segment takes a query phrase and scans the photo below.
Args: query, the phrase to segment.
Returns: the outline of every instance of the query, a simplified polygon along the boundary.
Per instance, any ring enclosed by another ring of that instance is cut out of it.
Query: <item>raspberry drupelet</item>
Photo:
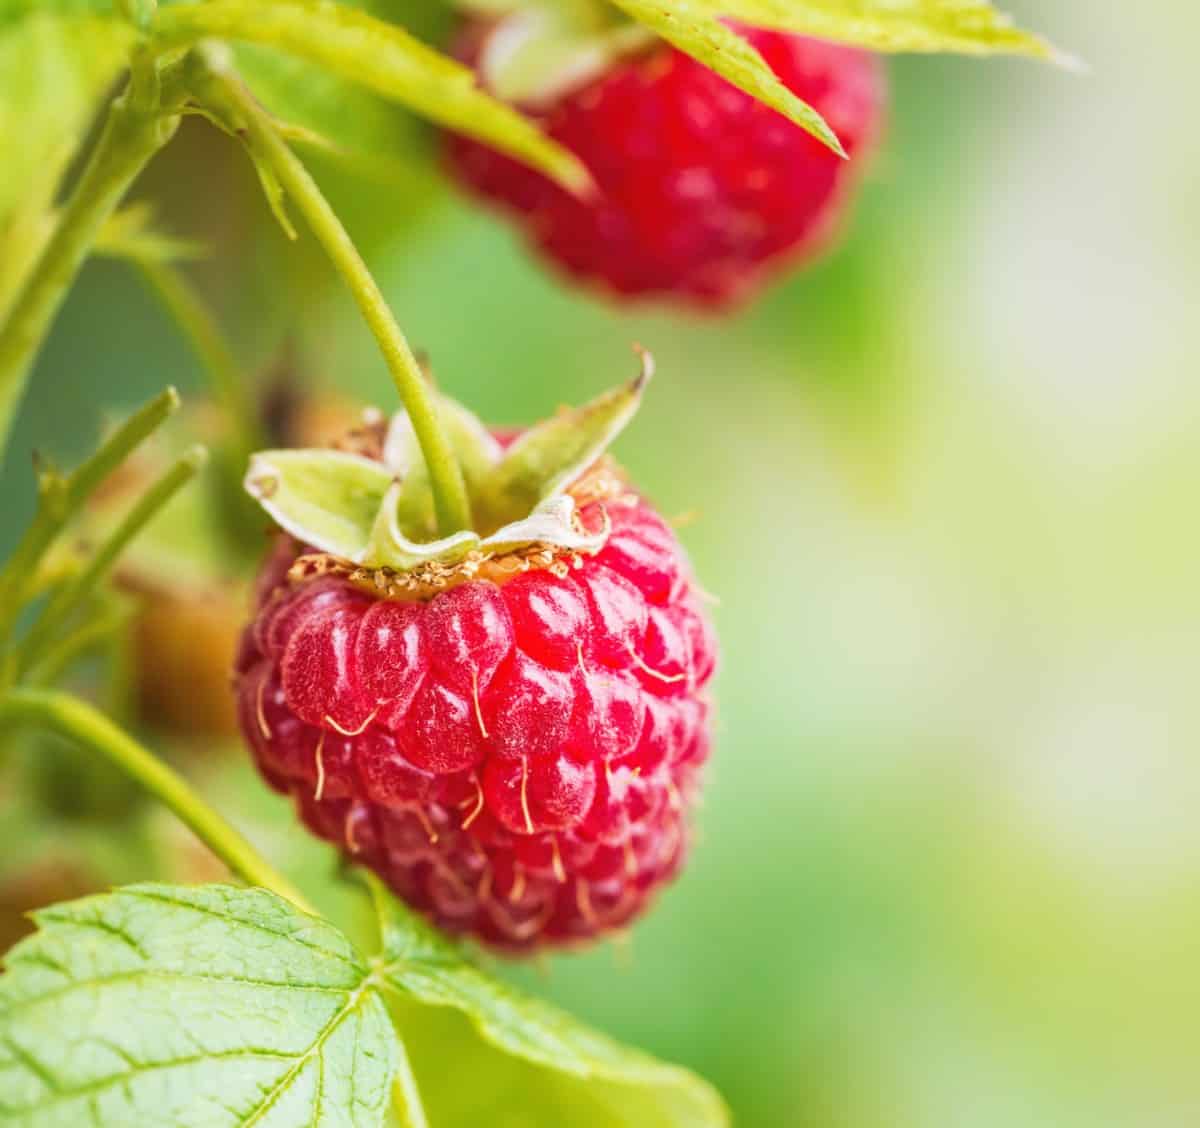
[[[815,257],[831,243],[863,165],[880,133],[886,97],[883,69],[877,57],[860,50],[787,33],[739,27],[738,32],[757,50],[786,86],[824,116],[851,159],[843,160],[807,132],[684,53],[664,43],[615,60],[605,72],[525,108],[546,133],[579,157],[594,178],[595,192],[582,197],[570,194],[541,174],[467,137],[451,135],[447,146],[450,169],[461,183],[517,218],[541,252],[569,274],[621,298],[657,297],[709,308],[726,307],[746,298],[772,275]],[[489,44],[501,25],[473,24],[463,36],[463,53],[488,81]]]
[[[623,927],[644,911],[659,889],[678,873],[688,850],[688,817],[709,751],[709,682],[715,666],[715,641],[685,556],[672,530],[603,460],[604,496],[596,497],[594,473],[573,486],[578,526],[602,537],[597,551],[509,553],[438,570],[398,589],[380,574],[339,566],[309,567],[314,558],[295,538],[282,534],[261,573],[256,617],[245,633],[236,676],[241,725],[267,782],[293,797],[307,826],[383,877],[397,894],[442,927],[512,952],[580,942]]]

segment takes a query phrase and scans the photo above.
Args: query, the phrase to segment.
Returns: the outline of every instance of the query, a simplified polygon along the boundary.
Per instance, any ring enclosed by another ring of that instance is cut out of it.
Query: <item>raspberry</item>
[[[681,549],[671,531],[643,500],[627,493],[582,507],[582,524],[612,529],[601,552],[577,556],[573,569],[520,571],[508,580],[470,579],[424,600],[378,599],[345,575],[289,580],[288,567],[302,551],[298,541],[281,536],[262,571],[256,617],[245,633],[237,667],[239,717],[261,772],[272,786],[294,797],[306,826],[379,874],[396,892],[440,926],[512,952],[582,941],[629,924],[678,871],[688,850],[687,816],[708,750],[706,686],[715,666],[715,643]]]
[[[592,173],[597,191],[585,199],[572,196],[542,175],[470,139],[455,135],[447,141],[451,172],[470,189],[519,217],[542,252],[571,275],[625,297],[660,296],[716,309],[735,303],[784,267],[811,259],[829,244],[862,162],[878,136],[885,98],[883,70],[874,56],[855,49],[785,33],[739,27],[788,88],[823,114],[852,159],[846,162],[788,119],[736,88],[701,63],[665,44],[615,62],[607,72],[543,104],[524,107],[548,134],[576,154]],[[464,38],[464,54],[478,65],[489,30],[474,24]]]

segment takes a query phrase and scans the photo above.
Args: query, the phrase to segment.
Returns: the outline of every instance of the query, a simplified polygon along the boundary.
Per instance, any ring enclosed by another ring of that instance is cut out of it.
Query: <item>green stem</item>
[[[86,568],[58,594],[35,622],[18,647],[17,676],[29,671],[59,631],[95,590],[128,545],[162,509],[167,503],[207,462],[207,454],[203,447],[194,447],[183,456],[143,494],[114,532],[93,552]]]
[[[397,324],[379,288],[345,228],[309,172],[280,135],[273,121],[235,77],[221,72],[216,61],[206,80],[199,82],[196,97],[223,116],[236,120],[242,127],[243,138],[257,159],[270,168],[306,221],[347,284],[379,346],[394,383],[411,421],[430,474],[439,528],[443,535],[471,527],[470,506],[461,470],[439,418],[435,398],[408,343]]]
[[[112,434],[88,460],[66,478],[53,474],[42,475],[38,512],[0,574],[0,645],[7,641],[19,611],[35,585],[39,566],[48,548],[64,527],[108,476],[179,407],[179,396],[173,387],[168,389],[144,405]]]
[[[105,126],[89,161],[62,212],[54,232],[10,309],[10,315],[0,331],[0,453],[6,449],[16,414],[35,358],[54,318],[101,229],[145,165],[170,139],[178,126],[178,116],[161,116],[157,107],[149,110],[123,95],[113,102]]]
[[[235,829],[213,809],[180,776],[92,706],[68,694],[48,690],[17,689],[0,700],[0,729],[19,723],[33,723],[105,756],[174,812],[237,876],[250,885],[266,888],[311,912],[303,896]]]

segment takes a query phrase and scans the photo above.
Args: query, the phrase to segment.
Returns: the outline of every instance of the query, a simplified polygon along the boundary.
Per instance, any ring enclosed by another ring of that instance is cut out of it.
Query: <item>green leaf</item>
[[[362,563],[378,518],[395,478],[384,464],[358,455],[332,450],[275,450],[254,454],[244,482],[248,491],[282,528],[303,542],[348,561]]]
[[[0,230],[35,178],[55,180],[70,159],[99,107],[99,99],[120,72],[134,38],[134,30],[115,21],[86,15],[89,5],[6,3],[0,0]],[[43,8],[66,10],[63,15]]]
[[[40,930],[11,949],[0,985],[0,1123],[28,1128],[195,1126],[376,1126],[402,1105],[413,1125],[470,1123],[501,1123],[503,1103],[520,1100],[520,1123],[528,1128],[627,1126],[639,1128],[714,1128],[729,1122],[717,1092],[693,1074],[617,1044],[558,1010],[492,979],[464,959],[455,946],[398,904],[371,878],[383,951],[366,961],[337,928],[265,890],[219,885],[193,887],[141,884],[41,910],[33,915]],[[403,1022],[408,1046],[401,1046],[388,1009]],[[407,1048],[418,1071],[409,1072]]]
[[[366,964],[338,930],[267,891],[222,886],[184,887],[141,885],[43,910],[34,915],[41,930],[12,949],[0,987],[0,1122],[36,1128],[120,1125],[125,1128],[166,1124],[218,1128],[223,1125],[380,1125],[386,1112],[397,1058],[395,1036]]]
[[[267,5],[245,0],[213,0],[205,4],[172,6],[159,13],[159,36],[164,44],[184,44],[208,37],[260,44],[312,62],[323,69],[401,103],[445,127],[474,136],[547,173],[572,190],[583,190],[590,180],[577,158],[543,135],[535,125],[511,108],[481,91],[470,69],[430,48],[399,27],[358,10],[324,0],[275,0]]]
[[[751,25],[790,31],[887,52],[956,52],[980,55],[1011,53],[1061,61],[1065,58],[1040,37],[1016,28],[1010,19],[984,0],[699,0],[713,13]]]
[[[519,1093],[530,1125],[587,1124],[704,1128],[728,1124],[728,1114],[717,1092],[693,1073],[622,1045],[572,1018],[569,1014],[490,977],[464,958],[459,949],[434,929],[402,908],[374,879],[370,880],[382,936],[381,979],[400,996],[428,1006],[453,1009],[464,1015],[484,1042],[510,1059],[503,1068],[472,1074],[472,1101],[481,1111]],[[527,1066],[537,1067],[528,1085],[511,1087],[512,1075],[521,1076]],[[529,1115],[540,1100],[551,1094],[550,1116]],[[456,1061],[478,1051],[459,1040],[454,1052]],[[491,1093],[480,1087],[489,1082],[497,1087]]]
[[[416,124],[393,102],[389,102],[362,86],[305,59],[257,44],[240,44],[235,51],[236,69],[268,111],[289,123],[287,127],[298,132],[303,143],[320,144],[340,159],[367,164],[372,160],[395,159],[402,154],[407,160],[416,144]]]
[[[820,113],[789,90],[753,46],[719,19],[717,11],[704,0],[611,0],[615,5],[635,20],[651,29],[667,41],[722,76],[735,86],[776,110],[811,134],[841,156],[847,156],[840,142]]]
[[[488,482],[487,502],[489,510],[496,513],[517,515],[527,513],[538,503],[560,494],[605,451],[636,413],[645,387],[652,375],[653,365],[648,353],[641,351],[642,372],[630,383],[606,392],[581,407],[562,409],[552,417],[528,429],[510,446]]]
[[[67,1],[0,0],[0,323],[53,228],[52,204],[62,175],[99,107],[100,98],[119,73],[134,36],[132,30],[113,20],[92,17],[93,8],[103,10],[107,5]]]

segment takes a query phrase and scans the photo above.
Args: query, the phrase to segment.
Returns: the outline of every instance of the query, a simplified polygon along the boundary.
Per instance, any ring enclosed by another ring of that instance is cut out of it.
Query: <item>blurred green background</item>
[[[1200,14],[1181,0],[1113,18],[1084,0],[1027,1],[1017,14],[1089,62],[1082,78],[1019,61],[895,60],[890,135],[836,253],[728,321],[609,308],[564,287],[531,260],[505,224],[454,195],[418,149],[395,180],[367,182],[318,166],[413,342],[428,352],[441,385],[492,421],[523,422],[629,376],[633,340],[654,351],[660,377],[618,453],[665,513],[694,515],[683,533],[705,586],[716,595],[724,662],[718,685],[720,734],[691,868],[621,952],[609,947],[510,973],[616,1035],[694,1068],[720,1087],[742,1125],[959,1128],[1067,1125],[1182,1128],[1200,1123],[1200,762],[1195,755],[1200,637],[1199,431],[1200,139],[1187,114],[1200,98],[1191,49]],[[268,367],[286,347],[313,382],[391,408],[394,396],[370,338],[309,239],[288,245],[270,219],[241,153],[205,126],[192,123],[141,185],[171,231],[210,243],[213,254],[193,271],[228,327],[248,373]],[[86,451],[107,415],[171,383],[199,395],[200,375],[174,329],[128,267],[98,261],[88,266],[43,354],[3,479],[1,540],[9,548],[32,506],[31,448],[71,460]],[[212,747],[207,786],[278,859],[290,853],[288,822],[229,753]],[[292,859],[319,890],[332,866],[317,846]],[[32,841],[14,829],[0,848],[18,871]],[[416,127],[388,114],[378,128],[406,134]]]

